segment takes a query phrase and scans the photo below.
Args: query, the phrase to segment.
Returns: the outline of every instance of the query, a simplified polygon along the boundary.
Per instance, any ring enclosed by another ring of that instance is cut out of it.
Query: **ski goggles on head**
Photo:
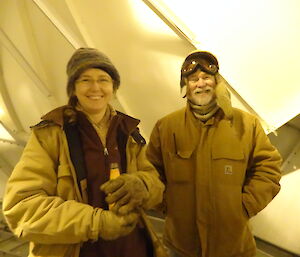
[[[219,68],[217,59],[211,54],[207,52],[197,52],[187,57],[182,66],[181,73],[182,76],[184,77],[188,76],[196,71],[198,68],[203,71],[209,74],[214,75],[218,72]]]

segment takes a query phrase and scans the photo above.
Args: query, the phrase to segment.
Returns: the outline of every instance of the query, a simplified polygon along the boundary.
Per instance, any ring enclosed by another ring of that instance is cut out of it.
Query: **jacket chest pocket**
[[[229,184],[236,185],[243,185],[246,171],[246,166],[245,155],[242,148],[240,144],[235,144],[234,147],[230,145],[221,145],[221,144],[216,147],[212,147],[212,171],[215,177],[221,184],[225,185]]]
[[[74,198],[74,183],[73,178],[71,172],[70,166],[67,164],[61,164],[58,166],[57,177],[57,195],[64,199],[65,200],[73,200]]]
[[[227,185],[229,184],[234,185],[238,185],[242,186],[244,182],[245,174],[247,165],[246,164],[246,158],[245,152],[243,146],[243,142],[240,135],[236,132],[235,128],[231,126],[227,121],[221,121],[218,126],[213,137],[211,150],[212,152],[212,173],[214,177],[219,183],[221,185]]]
[[[166,172],[167,181],[171,183],[189,183],[193,181],[194,181],[194,168],[193,153],[193,149],[189,150],[179,151],[176,152],[178,153],[173,153],[169,152],[168,155],[167,165]]]

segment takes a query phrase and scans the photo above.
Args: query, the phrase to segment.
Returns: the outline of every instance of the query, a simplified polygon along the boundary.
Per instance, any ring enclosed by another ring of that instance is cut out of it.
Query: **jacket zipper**
[[[108,150],[105,146],[104,148],[104,155],[107,156],[109,155]]]

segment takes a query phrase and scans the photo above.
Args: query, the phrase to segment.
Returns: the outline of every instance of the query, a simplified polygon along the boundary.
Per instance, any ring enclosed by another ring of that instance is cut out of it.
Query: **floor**
[[[287,251],[283,249],[281,249],[258,238],[256,238],[256,242],[258,250],[257,257],[299,257],[299,255],[294,254]]]

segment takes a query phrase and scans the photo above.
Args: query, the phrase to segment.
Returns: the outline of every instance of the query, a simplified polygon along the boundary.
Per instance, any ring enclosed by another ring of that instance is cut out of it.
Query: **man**
[[[248,220],[264,208],[274,197],[279,191],[281,157],[269,140],[256,117],[231,106],[230,96],[226,86],[226,82],[220,75],[218,62],[215,56],[208,52],[196,51],[187,56],[182,66],[181,73],[181,89],[186,88],[187,103],[186,107],[170,114],[158,121],[153,129],[147,151],[147,157],[158,170],[166,187],[163,207],[166,215],[164,240],[174,256],[203,257],[251,257],[256,255],[255,242],[248,225]]]

